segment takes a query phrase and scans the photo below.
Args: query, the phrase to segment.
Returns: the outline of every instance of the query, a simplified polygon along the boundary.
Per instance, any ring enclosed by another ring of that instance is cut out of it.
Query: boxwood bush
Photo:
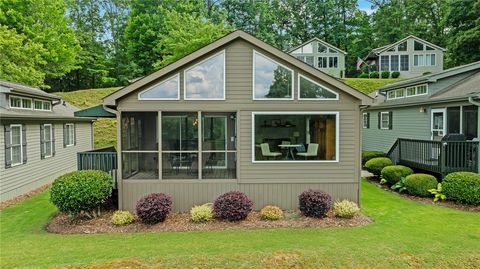
[[[232,191],[224,194],[220,196],[215,200],[213,208],[214,208],[214,216],[230,221],[239,221],[245,219],[252,210],[253,203],[243,192],[237,191]]]
[[[392,161],[389,158],[385,157],[377,157],[371,159],[365,163],[365,168],[371,173],[377,176],[380,176],[381,174],[382,169],[388,166],[389,166],[393,165]]]
[[[165,194],[161,193],[152,193],[144,197],[139,200],[136,205],[136,213],[138,217],[143,223],[148,224],[155,224],[161,222],[163,222],[171,211],[173,202],[171,197]]]
[[[391,78],[398,78],[400,76],[400,72],[399,71],[395,71],[391,73]]]
[[[480,204],[480,174],[476,173],[468,172],[455,172],[449,174],[444,178],[442,182],[443,192],[447,198],[461,203],[477,205]]]
[[[70,216],[74,217],[81,213],[90,217],[95,217],[101,205],[105,203],[110,197],[112,193],[113,185],[112,177],[106,172],[95,170],[82,170],[63,175],[54,180],[51,188],[50,201],[62,212],[68,213]]]
[[[385,167],[381,170],[381,174],[382,178],[386,180],[389,185],[393,185],[400,181],[402,177],[406,177],[409,175],[413,174],[413,170],[411,168],[401,165],[394,165]]]
[[[427,197],[431,196],[431,194],[428,190],[436,188],[438,183],[437,179],[433,176],[428,174],[417,173],[419,174],[412,174],[406,177],[405,180],[405,187],[408,193],[412,195],[423,197]]]
[[[359,78],[369,78],[369,77],[368,73],[365,73],[363,72],[359,74],[358,77]]]
[[[390,72],[388,71],[385,71],[381,72],[381,78],[384,78],[385,79],[390,77]]]
[[[362,163],[364,166],[366,162],[373,158],[380,157],[386,157],[386,153],[385,153],[381,151],[363,151],[362,154]]]
[[[322,191],[316,191],[311,189],[303,192],[299,197],[299,209],[305,216],[309,217],[324,218],[330,210],[332,206],[332,200],[331,196],[327,193]]]
[[[283,218],[283,211],[277,206],[268,205],[263,208],[260,210],[261,219],[266,220],[279,220]]]
[[[374,71],[370,73],[370,78],[379,78],[379,73],[376,71]]]

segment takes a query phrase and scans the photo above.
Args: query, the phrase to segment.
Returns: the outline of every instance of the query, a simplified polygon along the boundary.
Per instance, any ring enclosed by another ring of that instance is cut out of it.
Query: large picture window
[[[180,78],[178,73],[176,75],[165,80],[139,93],[138,98],[140,100],[178,100],[180,96],[179,97],[180,85]]]
[[[278,63],[255,51],[254,52],[254,66],[253,94],[254,94],[253,98],[257,100],[266,99],[280,100],[278,99],[293,100],[293,71],[290,69]]]
[[[184,93],[185,97],[185,100],[225,100],[225,52],[223,51],[205,60],[186,70],[184,75],[185,85]]]
[[[305,162],[338,161],[338,137],[339,131],[338,127],[339,116],[339,112],[252,112],[252,155],[253,162]]]
[[[331,100],[338,100],[338,94],[334,92],[306,77],[299,75],[298,78],[299,83],[298,87],[299,91],[299,99],[304,99]]]

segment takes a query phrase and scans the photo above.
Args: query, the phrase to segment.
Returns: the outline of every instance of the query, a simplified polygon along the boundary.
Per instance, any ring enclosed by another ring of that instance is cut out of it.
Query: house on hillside
[[[93,145],[92,118],[79,118],[74,116],[74,112],[79,110],[59,97],[45,92],[39,89],[15,83],[0,80],[0,164],[0,193],[1,201],[9,200],[50,182],[58,176],[76,169],[77,152],[92,149]]]
[[[335,198],[359,202],[360,156],[361,147],[360,130],[361,107],[370,104],[372,99],[332,77],[282,51],[265,43],[242,31],[235,31],[157,71],[140,79],[104,98],[103,103],[105,109],[116,113],[118,123],[118,164],[119,208],[133,211],[137,201],[144,195],[154,192],[163,192],[173,196],[175,211],[187,211],[194,205],[210,202],[227,191],[238,190],[245,192],[254,202],[257,209],[269,204],[276,204],[285,209],[294,209],[298,207],[298,195],[309,188],[325,190]]]
[[[347,54],[346,52],[328,43],[317,38],[314,38],[297,46],[287,52],[294,56],[298,59],[330,75],[339,78],[343,78],[345,75],[345,58]]]
[[[480,61],[449,69],[444,71],[405,80],[384,86],[374,93],[375,101],[369,108],[363,111],[363,150],[394,151],[401,147],[403,158],[406,154],[417,161],[426,160],[431,164],[440,162],[442,158],[452,158],[458,160],[457,164],[459,171],[462,165],[473,165],[462,170],[478,170],[478,141],[480,130],[479,118],[480,92]],[[458,148],[452,151],[441,152],[446,142],[456,140]],[[398,139],[402,139],[402,144],[398,145]],[[468,157],[459,157],[467,153]],[[466,159],[475,161],[466,163]],[[426,166],[425,170],[434,169]]]
[[[414,36],[411,35],[392,44],[373,49],[363,60],[370,66],[370,71],[376,71],[380,72],[384,71],[393,72],[400,71],[400,78],[409,78],[424,75],[428,73],[437,73],[443,70],[443,58],[445,49],[436,45]]]

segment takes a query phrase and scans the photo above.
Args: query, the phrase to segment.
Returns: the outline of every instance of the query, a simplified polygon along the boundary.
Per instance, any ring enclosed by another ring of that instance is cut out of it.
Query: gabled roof
[[[335,46],[331,45],[331,44],[320,39],[316,37],[313,38],[301,44],[294,47],[287,51],[289,53],[290,53],[299,48],[304,46],[305,45],[314,41],[316,41],[324,45],[340,52],[346,55],[348,53],[342,50]]]
[[[439,50],[446,51],[446,49],[444,48],[429,42],[423,39],[417,37],[413,35],[410,35],[394,43],[380,47],[372,49],[372,50],[367,57],[367,58],[371,56],[373,54],[377,55],[401,43],[411,38],[416,39],[416,40],[426,44],[429,46],[436,48]]]
[[[55,95],[47,93],[40,89],[25,85],[17,83],[7,81],[3,80],[0,80],[0,92],[10,93],[14,93],[22,95],[24,95],[32,97],[40,97],[53,100],[60,100],[61,98]]]

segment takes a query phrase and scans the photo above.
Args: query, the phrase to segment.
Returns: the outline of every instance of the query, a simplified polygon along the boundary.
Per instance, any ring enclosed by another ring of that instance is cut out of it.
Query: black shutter
[[[63,147],[65,148],[67,144],[67,130],[65,122],[63,125]]]
[[[381,129],[381,112],[378,112],[378,129]]]
[[[11,143],[11,131],[10,126],[5,125],[4,128],[4,132],[5,150],[5,168],[10,168],[11,166]]]
[[[370,112],[368,112],[367,115],[367,124],[366,128],[370,128]]]
[[[52,156],[55,156],[55,125],[56,124],[52,123],[51,128],[52,138],[51,136],[52,140],[51,142],[52,152]]]
[[[77,142],[76,139],[76,125],[77,124],[73,123],[73,135],[74,133],[73,138],[73,143],[75,146]]]
[[[391,110],[389,113],[389,128],[390,130],[393,129],[393,113]]]
[[[22,124],[22,141],[23,159],[23,164],[27,163],[27,141],[26,128],[26,124]]]
[[[40,124],[40,147],[41,159],[44,159],[45,157],[45,148],[44,131],[45,133],[44,129],[44,125],[42,124]]]

